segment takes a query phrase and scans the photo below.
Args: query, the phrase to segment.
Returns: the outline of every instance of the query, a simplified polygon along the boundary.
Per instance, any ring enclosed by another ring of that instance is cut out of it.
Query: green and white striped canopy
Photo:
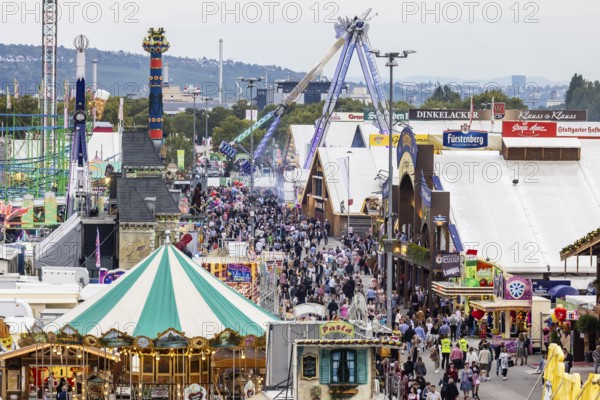
[[[251,334],[259,336],[264,335],[267,323],[278,319],[231,288],[200,266],[196,264],[172,245],[163,245],[110,285],[109,289],[99,293],[46,326],[46,331],[57,331],[67,324],[83,335],[89,334],[100,337],[112,329],[134,336],[143,336],[154,338],[169,329],[175,329],[190,338],[199,336],[208,339],[229,328],[243,336]]]

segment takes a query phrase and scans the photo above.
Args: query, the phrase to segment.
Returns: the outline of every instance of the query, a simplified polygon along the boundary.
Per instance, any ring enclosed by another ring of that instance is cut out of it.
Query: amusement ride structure
[[[327,133],[336,104],[341,92],[351,60],[355,51],[358,55],[361,67],[376,114],[376,122],[381,134],[388,134],[389,130],[388,121],[389,112],[381,80],[367,34],[370,26],[367,22],[371,9],[368,9],[363,15],[352,18],[340,18],[334,27],[337,40],[315,67],[310,70],[277,108],[264,116],[234,139],[231,143],[222,142],[219,149],[227,158],[234,160],[237,154],[237,148],[241,148],[240,143],[258,129],[270,121],[274,119],[253,156],[254,164],[259,163],[264,155],[268,144],[274,135],[283,113],[298,97],[306,88],[309,82],[315,78],[341,47],[342,49],[325,101],[321,118],[315,123],[315,131],[307,157],[304,161],[303,168],[309,168],[318,148],[324,144]],[[252,169],[250,161],[243,161],[240,168],[245,174],[250,174]]]
[[[89,40],[84,35],[80,35],[74,39],[74,45],[77,50],[76,69],[76,89],[74,123],[73,138],[72,140],[69,175],[69,181],[67,197],[67,218],[76,212],[80,212],[85,216],[89,216],[92,190],[86,139],[86,123],[87,119],[86,112],[85,59],[85,51],[89,45]]]

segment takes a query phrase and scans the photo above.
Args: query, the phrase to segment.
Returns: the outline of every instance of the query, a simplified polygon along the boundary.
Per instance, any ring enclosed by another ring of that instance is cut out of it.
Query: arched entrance
[[[401,233],[404,232],[406,235],[408,241],[413,234],[414,214],[414,188],[412,180],[408,174],[404,174],[401,180],[400,185],[398,205],[398,219],[397,224]]]
[[[420,238],[418,238],[418,242],[417,244],[423,247],[427,248],[431,250],[431,247],[429,242],[430,234],[429,228],[427,224],[424,224],[421,231],[420,236]]]

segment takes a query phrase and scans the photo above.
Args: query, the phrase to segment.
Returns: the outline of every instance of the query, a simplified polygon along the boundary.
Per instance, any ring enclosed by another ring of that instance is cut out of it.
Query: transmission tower
[[[42,88],[41,92],[43,108],[42,112],[43,116],[42,128],[42,154],[53,151],[54,143],[54,136],[53,127],[55,126],[56,104],[56,61],[57,39],[57,29],[58,13],[57,0],[43,0],[42,21],[43,36],[42,39],[42,61],[43,65],[42,78]]]

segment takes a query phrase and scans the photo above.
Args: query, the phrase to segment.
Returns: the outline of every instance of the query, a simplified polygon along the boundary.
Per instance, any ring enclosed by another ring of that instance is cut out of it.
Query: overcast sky
[[[487,79],[516,74],[545,77],[553,81],[568,81],[575,71],[590,79],[600,79],[600,54],[597,43],[600,32],[600,2],[588,0],[572,0],[568,2],[558,0],[528,1],[508,0],[486,1],[432,1],[296,0],[220,1],[147,0],[132,2],[125,0],[70,2],[64,0],[59,25],[59,44],[71,47],[74,36],[83,33],[90,38],[91,46],[104,50],[122,50],[140,53],[142,39],[150,26],[163,26],[171,43],[170,55],[180,56],[218,58],[218,38],[224,39],[224,57],[249,63],[272,64],[304,71],[309,70],[335,41],[333,23],[338,16],[355,16],[372,7],[369,36],[373,47],[384,51],[416,50],[417,54],[401,61],[396,73],[397,77],[418,76],[451,77],[474,80]],[[41,24],[38,17],[28,12],[36,9],[33,1],[3,1],[0,29],[2,40],[7,43],[41,44]],[[349,76],[359,76],[358,60],[354,60]],[[330,77],[334,62],[324,70]]]

